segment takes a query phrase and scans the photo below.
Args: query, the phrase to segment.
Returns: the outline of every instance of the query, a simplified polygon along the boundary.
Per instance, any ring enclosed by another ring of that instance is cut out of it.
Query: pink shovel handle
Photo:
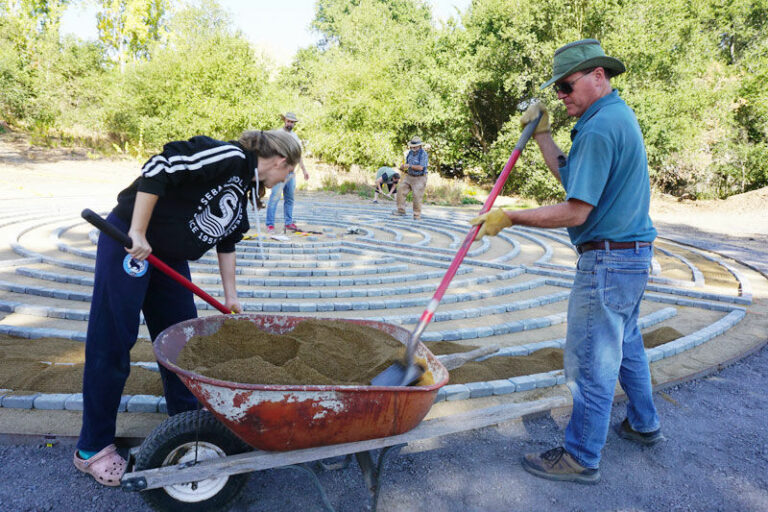
[[[471,227],[463,242],[429,303],[422,314],[416,327],[411,335],[406,352],[406,360],[411,361],[418,341],[426,327],[431,320],[444,294],[475,239],[481,227],[481,223]],[[480,215],[488,212],[499,194],[526,144],[532,135],[541,117],[541,115],[525,127],[509,159],[480,211]]]
[[[174,280],[192,292],[222,313],[227,314],[233,313],[220,302],[179,273],[153,255],[151,253],[147,258],[148,262]]]

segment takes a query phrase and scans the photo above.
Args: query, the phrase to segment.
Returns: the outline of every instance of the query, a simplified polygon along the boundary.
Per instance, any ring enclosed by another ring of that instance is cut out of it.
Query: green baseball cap
[[[578,71],[598,67],[603,67],[611,78],[626,71],[624,64],[616,58],[607,57],[598,40],[592,39],[583,39],[562,46],[554,53],[552,78],[543,84],[539,89],[544,89],[561,79]]]

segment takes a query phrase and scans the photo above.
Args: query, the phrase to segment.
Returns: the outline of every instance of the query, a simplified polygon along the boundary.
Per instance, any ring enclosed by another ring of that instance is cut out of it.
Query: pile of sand
[[[450,384],[464,384],[472,382],[497,380],[563,369],[563,350],[548,348],[534,352],[527,356],[494,357],[481,361],[471,361],[456,369],[450,371]],[[652,348],[676,339],[682,336],[680,332],[671,327],[664,326],[644,334],[643,339],[645,348]],[[470,347],[462,346],[448,342],[439,342],[448,345],[435,346],[428,344],[433,353],[446,353],[470,350],[478,347]],[[456,350],[455,345],[467,350]],[[451,352],[442,352],[446,350]]]
[[[293,385],[368,385],[373,378],[403,355],[403,345],[391,336],[377,329],[348,322],[325,320],[307,320],[300,323],[290,332],[281,335],[264,332],[249,320],[225,320],[219,331],[209,336],[196,336],[190,339],[179,355],[176,365],[208,377],[239,383]]]
[[[0,389],[12,389],[19,393],[28,392],[51,393],[80,393],[82,389],[85,343],[59,338],[46,338],[33,340],[8,336],[0,336]],[[163,389],[159,373],[133,366],[124,390],[124,394],[132,395],[139,394],[162,395]],[[151,361],[155,359],[151,343],[139,340],[131,351],[131,361]]]

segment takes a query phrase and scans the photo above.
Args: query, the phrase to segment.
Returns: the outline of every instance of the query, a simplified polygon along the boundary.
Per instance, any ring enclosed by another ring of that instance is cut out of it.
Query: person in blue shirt
[[[606,441],[617,378],[629,400],[626,419],[617,426],[617,433],[623,438],[649,446],[663,440],[658,414],[653,402],[650,371],[637,321],[640,303],[646,286],[656,232],[649,217],[650,185],[643,137],[635,115],[612,87],[610,79],[626,70],[618,59],[606,56],[598,40],[586,39],[565,45],[554,52],[553,77],[540,88],[552,86],[570,116],[580,118],[571,131],[572,147],[567,157],[551,137],[548,114],[541,102],[531,105],[521,119],[523,126],[542,115],[533,135],[549,168],[565,189],[567,199],[559,204],[527,210],[511,211],[497,209],[471,220],[474,225],[483,223],[477,236],[496,235],[502,228],[517,225],[551,228],[566,227],[579,255],[577,270],[569,300],[564,364],[567,384],[573,396],[573,410],[565,434],[565,445],[537,454],[527,454],[522,460],[523,468],[537,476],[553,480],[595,483],[600,479],[599,464],[601,451]]]
[[[403,216],[406,214],[405,205],[408,192],[412,190],[413,210],[413,217],[415,221],[421,218],[421,209],[423,196],[426,189],[428,161],[428,156],[426,152],[423,148],[423,143],[419,137],[414,137],[408,142],[409,151],[404,162],[399,169],[405,173],[405,177],[402,179],[397,191],[397,208],[393,214]]]

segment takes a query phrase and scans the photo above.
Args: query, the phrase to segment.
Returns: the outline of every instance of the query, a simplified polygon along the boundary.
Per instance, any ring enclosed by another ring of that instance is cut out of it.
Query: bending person
[[[249,228],[246,209],[246,195],[253,181],[269,189],[284,181],[301,159],[301,148],[290,135],[281,130],[267,132],[251,131],[243,133],[238,141],[225,142],[202,136],[166,144],[162,153],[149,159],[144,166],[140,177],[118,195],[118,203],[106,220],[132,238],[133,246],[128,250],[108,236],[99,236],[96,260],[94,286],[86,340],[83,385],[83,411],[82,426],[73,465],[105,485],[118,486],[126,467],[126,460],[117,453],[114,443],[117,413],[125,383],[130,371],[130,351],[138,338],[139,314],[143,313],[152,340],[167,327],[198,316],[191,292],[144,261],[151,252],[186,277],[191,277],[187,260],[196,260],[216,246],[226,308],[241,312],[235,284],[235,245]],[[175,374],[159,366],[169,415],[195,409],[197,401]]]
[[[385,166],[378,169],[375,178],[374,198],[373,203],[378,204],[378,195],[381,194],[393,199],[393,194],[397,193],[397,187],[400,180],[400,175],[394,168]],[[387,185],[387,193],[383,192],[382,185]]]

